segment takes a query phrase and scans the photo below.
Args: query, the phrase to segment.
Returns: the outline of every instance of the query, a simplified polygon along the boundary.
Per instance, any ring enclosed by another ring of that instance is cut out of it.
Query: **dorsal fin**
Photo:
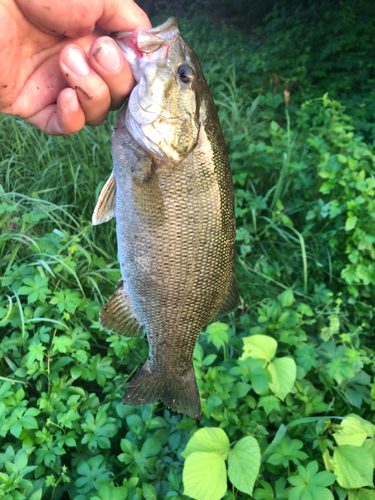
[[[99,196],[99,198],[93,213],[92,220],[92,225],[97,225],[108,221],[113,218],[115,214],[116,194],[116,181],[113,172],[109,178],[103,188]]]
[[[110,298],[106,305],[102,309],[99,314],[100,322],[104,329],[108,330],[120,335],[127,337],[143,337],[145,332],[136,315],[131,305],[129,297],[125,290],[123,280],[120,280],[116,288],[115,292]]]

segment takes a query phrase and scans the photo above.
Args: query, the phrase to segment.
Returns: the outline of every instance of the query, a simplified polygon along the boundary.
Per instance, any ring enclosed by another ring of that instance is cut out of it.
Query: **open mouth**
[[[112,36],[117,42],[125,55],[130,65],[135,58],[148,61],[167,59],[169,46],[178,38],[179,34],[176,18],[171,17],[166,22],[159,26],[146,31],[141,30],[133,32],[121,32],[113,33]]]

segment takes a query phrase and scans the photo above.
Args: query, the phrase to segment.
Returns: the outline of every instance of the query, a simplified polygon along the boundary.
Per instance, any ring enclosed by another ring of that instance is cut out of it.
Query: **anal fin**
[[[111,175],[108,179],[101,192],[97,203],[92,216],[92,224],[97,225],[108,221],[113,218],[115,214],[116,198],[116,182],[113,171]]]
[[[229,286],[223,300],[214,315],[211,321],[213,320],[215,321],[221,317],[231,312],[237,308],[239,304],[239,295],[236,278],[234,272],[233,273],[232,278]]]
[[[100,312],[99,317],[102,327],[107,330],[112,331],[116,334],[128,337],[133,337],[140,338],[144,336],[144,330],[135,314],[131,305],[129,297],[125,290],[123,280],[121,280],[116,287],[116,292],[112,295],[107,303]]]

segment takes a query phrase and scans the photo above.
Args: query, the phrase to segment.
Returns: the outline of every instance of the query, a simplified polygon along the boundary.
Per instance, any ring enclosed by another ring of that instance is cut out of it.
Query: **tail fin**
[[[122,402],[127,405],[134,406],[149,404],[160,400],[169,407],[178,412],[195,419],[201,419],[201,410],[199,393],[196,381],[194,369],[192,364],[188,372],[183,377],[176,374],[161,374],[153,371],[148,360],[143,367],[138,371],[130,383],[123,398]]]

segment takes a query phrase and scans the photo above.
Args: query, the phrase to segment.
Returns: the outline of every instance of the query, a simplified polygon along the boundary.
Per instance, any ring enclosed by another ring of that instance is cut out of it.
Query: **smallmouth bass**
[[[239,300],[234,268],[234,251],[235,229],[233,183],[224,140],[215,106],[196,55],[179,33],[176,19],[170,18],[162,25],[147,31],[114,34],[115,38],[129,63],[137,83],[120,115],[111,139],[113,163],[113,171],[102,191],[93,214],[93,225],[108,221],[116,215],[118,248],[122,279],[100,314],[101,325],[106,329],[127,337],[141,337],[147,335],[149,346],[149,358],[130,383],[122,403],[135,406],[160,400],[172,409],[197,419],[201,416],[200,400],[192,360],[193,352],[200,330],[212,320],[229,313],[237,307]]]

